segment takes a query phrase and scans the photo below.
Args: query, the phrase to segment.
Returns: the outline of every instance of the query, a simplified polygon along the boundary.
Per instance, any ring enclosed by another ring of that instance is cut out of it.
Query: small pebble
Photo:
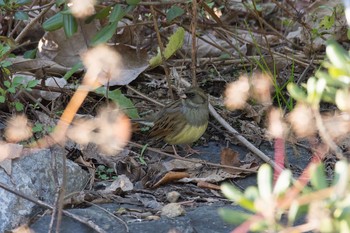
[[[180,193],[176,191],[172,191],[168,193],[167,193],[166,197],[167,201],[171,202],[169,203],[173,203],[177,202],[180,196]]]
[[[180,204],[176,203],[171,203],[164,206],[161,211],[161,215],[164,216],[171,218],[173,218],[178,216],[183,215],[185,214],[185,210]]]

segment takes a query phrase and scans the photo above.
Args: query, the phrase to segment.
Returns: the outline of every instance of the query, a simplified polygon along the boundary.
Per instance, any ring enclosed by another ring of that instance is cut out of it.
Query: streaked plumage
[[[209,115],[208,98],[202,89],[195,87],[190,87],[185,92],[185,97],[167,105],[159,112],[149,135],[151,137],[158,139],[163,139],[167,143],[172,145],[189,144],[198,140],[203,134],[207,128]]]

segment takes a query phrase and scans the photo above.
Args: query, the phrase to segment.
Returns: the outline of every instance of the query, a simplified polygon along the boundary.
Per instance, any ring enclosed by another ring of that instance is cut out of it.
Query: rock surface
[[[62,185],[62,157],[65,153],[60,149],[38,149],[24,150],[23,157],[12,160],[12,174],[8,174],[0,167],[0,182],[26,195],[43,201],[52,204],[54,201],[58,185]],[[28,220],[34,212],[38,211],[40,207],[37,206],[33,203],[8,192],[0,188],[0,233],[6,230],[10,230],[22,224],[28,223]],[[88,174],[84,171],[76,164],[70,160],[66,160],[66,165],[67,183],[65,189],[65,194],[83,190],[89,178]],[[58,180],[59,184],[56,184],[55,180]],[[56,163],[56,169],[54,167]]]

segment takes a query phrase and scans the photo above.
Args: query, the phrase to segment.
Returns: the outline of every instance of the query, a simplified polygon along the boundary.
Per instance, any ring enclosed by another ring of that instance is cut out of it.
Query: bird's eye
[[[195,95],[196,94],[192,92],[188,92],[187,94],[186,92],[186,97],[189,98],[193,98]]]

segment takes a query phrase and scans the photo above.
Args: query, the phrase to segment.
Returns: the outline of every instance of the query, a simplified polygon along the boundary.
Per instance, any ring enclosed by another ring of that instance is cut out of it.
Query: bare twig
[[[55,3],[57,1],[53,0],[48,4],[48,5],[46,9],[41,12],[38,16],[31,20],[21,32],[17,37],[15,40],[16,43],[19,43],[24,37],[32,26],[42,17],[48,12]]]
[[[191,64],[192,82],[192,86],[197,86],[196,71],[196,67],[197,63],[196,54],[197,50],[196,45],[197,36],[196,38],[197,19],[197,0],[193,0],[192,3],[192,12],[191,27],[192,45],[191,58],[192,62]]]
[[[117,219],[117,220],[123,224],[126,229],[126,232],[129,232],[129,230],[128,226],[125,221],[115,215],[106,209],[101,207],[101,206],[95,204],[91,202],[85,201],[84,202],[94,206],[99,209],[103,211],[113,218]]]
[[[256,170],[252,169],[247,169],[239,167],[226,165],[216,164],[218,163],[213,163],[203,160],[197,159],[193,159],[182,157],[167,153],[155,148],[149,147],[147,147],[147,150],[161,154],[172,158],[184,161],[195,163],[200,163],[211,166],[215,167],[224,168],[228,168],[233,169],[239,171],[245,172],[256,173]],[[130,142],[129,144],[135,146],[139,148],[143,148],[145,146],[134,142]]]
[[[159,49],[160,47],[160,52],[163,63],[165,73],[167,81],[169,92],[172,99],[174,100],[174,95],[172,91],[170,78],[169,69],[166,63],[166,60],[164,56],[164,47],[162,42],[161,39],[160,33],[158,27],[156,15],[156,12],[153,6],[151,5],[150,7],[153,17],[154,28],[157,36],[158,43]]]

